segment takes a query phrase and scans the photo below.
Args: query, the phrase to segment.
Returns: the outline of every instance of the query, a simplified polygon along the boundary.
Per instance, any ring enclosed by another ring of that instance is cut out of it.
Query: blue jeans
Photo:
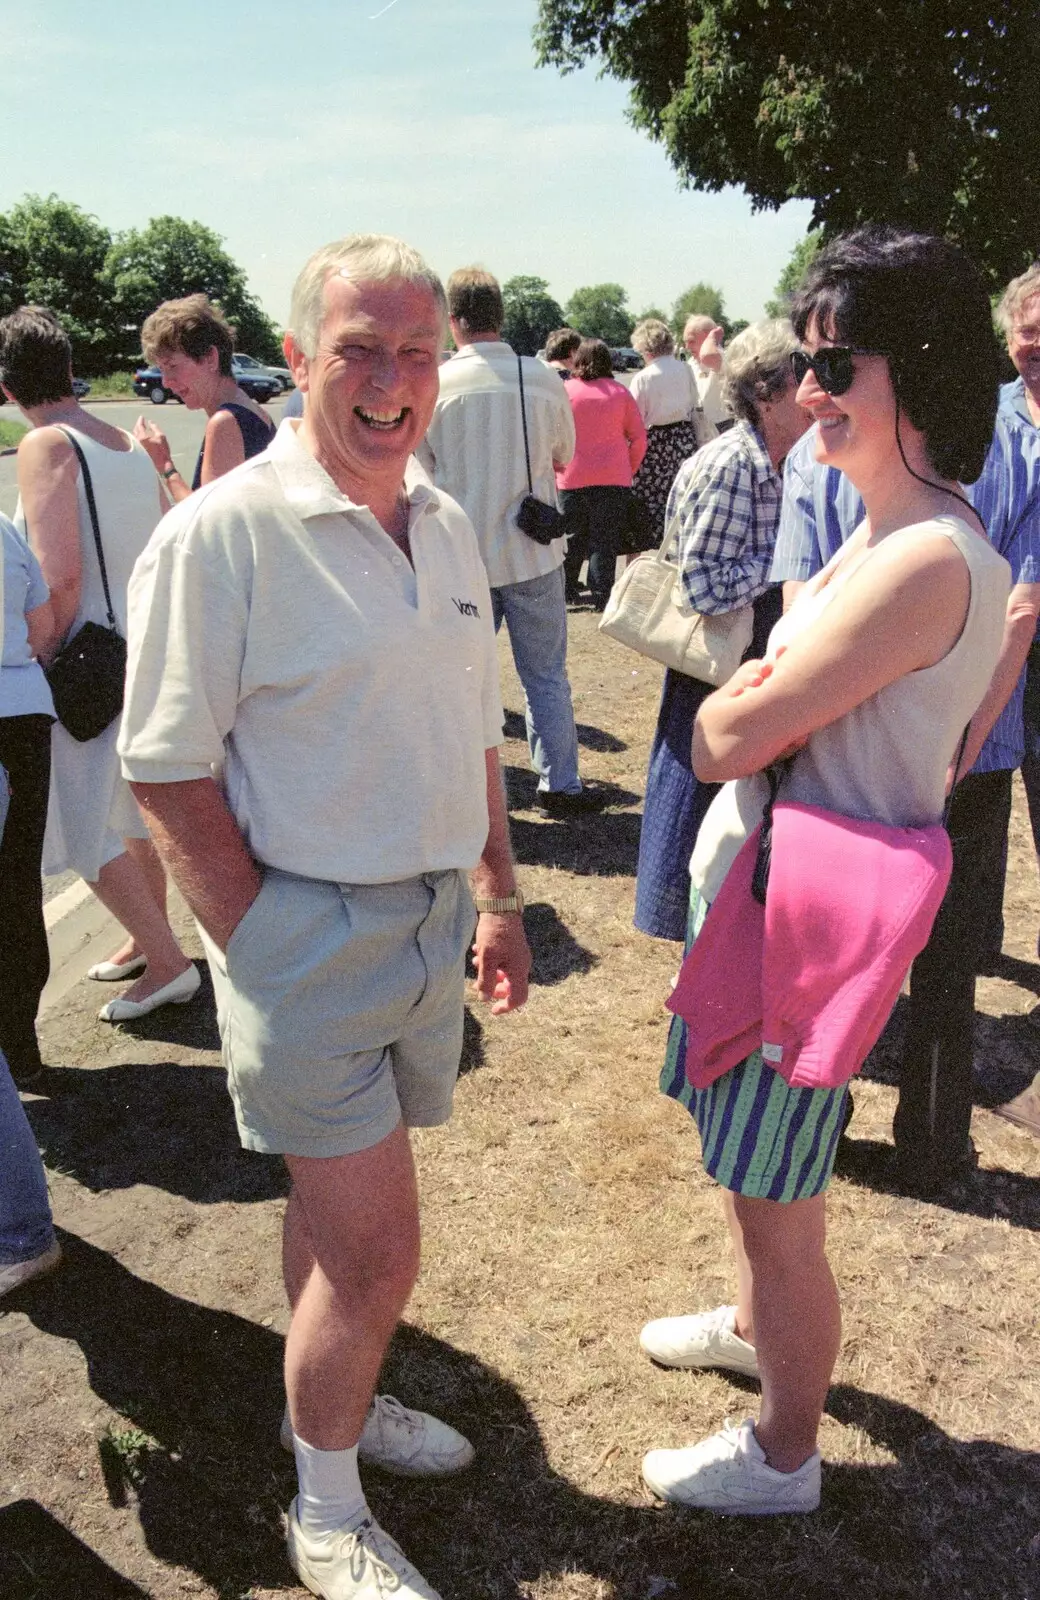
[[[53,1226],[43,1166],[35,1140],[5,1059],[0,1053],[0,1266],[7,1266],[34,1259],[48,1251],[54,1242]]]
[[[538,776],[538,789],[579,794],[578,749],[570,686],[566,671],[567,623],[562,565],[550,573],[490,590],[495,628],[506,622],[515,666],[525,692],[527,729],[532,765]]]

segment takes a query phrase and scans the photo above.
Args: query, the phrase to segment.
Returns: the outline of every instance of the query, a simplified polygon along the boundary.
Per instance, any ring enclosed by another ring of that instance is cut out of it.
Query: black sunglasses
[[[855,377],[853,356],[885,353],[856,347],[835,345],[822,347],[812,356],[801,350],[792,351],[790,361],[796,383],[800,384],[811,369],[820,387],[831,396],[841,396],[849,390]]]

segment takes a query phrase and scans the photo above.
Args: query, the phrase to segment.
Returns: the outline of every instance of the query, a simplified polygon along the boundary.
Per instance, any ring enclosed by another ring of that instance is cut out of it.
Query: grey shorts
[[[268,869],[259,895],[233,933],[224,959],[205,940],[213,969],[224,1058],[241,1141],[247,1149],[322,1158],[354,1153],[380,1142],[403,1120],[409,1126],[433,1126],[449,1120],[462,1046],[465,955],[474,931],[475,914],[465,874],[452,870],[383,885],[343,885]]]

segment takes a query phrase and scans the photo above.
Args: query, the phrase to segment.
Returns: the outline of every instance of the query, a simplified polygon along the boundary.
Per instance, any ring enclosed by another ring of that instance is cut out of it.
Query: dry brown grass
[[[649,1446],[690,1441],[756,1409],[755,1388],[724,1376],[662,1372],[639,1357],[637,1331],[648,1316],[716,1304],[732,1291],[716,1193],[699,1169],[696,1133],[685,1113],[655,1092],[667,1021],[661,1004],[680,952],[630,928],[639,803],[660,678],[655,669],[596,636],[592,616],[573,617],[572,668],[586,775],[617,786],[611,813],[564,826],[523,809],[533,790],[523,745],[513,738],[505,754],[538,983],[522,1016],[499,1020],[473,1014],[453,1123],[416,1138],[424,1195],[425,1269],[389,1363],[386,1386],[457,1421],[479,1446],[479,1467],[453,1484],[402,1484],[371,1477],[372,1504],[448,1600],[747,1600],[951,1596],[1019,1600],[1040,1594],[1040,1406],[1036,1335],[1040,1144],[980,1109],[974,1130],[984,1168],[977,1189],[954,1209],[904,1200],[886,1190],[880,1148],[887,1139],[895,1092],[880,1079],[860,1085],[853,1131],[864,1153],[858,1182],[838,1177],[831,1192],[832,1257],[845,1305],[845,1340],[823,1428],[824,1502],[814,1518],[723,1521],[652,1504],[640,1485],[639,1458]],[[279,1596],[293,1592],[279,1547],[278,1516],[293,1489],[273,1436],[280,1407],[277,1332],[285,1326],[276,1274],[279,1180],[264,1162],[236,1155],[210,1038],[171,1033],[114,1039],[91,1020],[87,997],[63,1022],[62,1042],[77,1100],[36,1115],[52,1169],[57,1213],[71,1237],[69,1271],[0,1325],[9,1420],[7,1491],[36,1499],[149,1596]],[[1033,955],[1038,909],[1035,862],[1016,811],[1006,948],[1021,959],[1007,978],[980,983],[980,1057],[1002,1087],[1035,1070],[1029,1013],[1040,982]],[[98,1440],[133,1425],[154,1441],[129,1479]],[[503,642],[507,705],[521,701]],[[11,1594],[104,1593],[71,1585]]]

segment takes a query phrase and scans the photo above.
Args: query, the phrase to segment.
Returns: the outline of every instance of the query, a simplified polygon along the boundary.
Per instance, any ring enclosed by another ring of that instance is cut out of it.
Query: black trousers
[[[951,881],[926,948],[912,965],[910,1001],[893,1132],[900,1165],[926,1179],[953,1174],[970,1155],[970,1123],[973,1100],[972,1070],[976,964],[987,929],[994,884],[1001,881],[1001,856],[1011,808],[1011,771],[968,775],[956,788],[948,823],[954,851]]]
[[[627,487],[607,485],[562,491],[560,498],[566,524],[567,546],[564,568],[567,599],[575,599],[578,592],[578,579],[583,561],[589,559],[588,582],[594,605],[601,610],[605,607],[614,583],[616,562],[621,549],[631,492]]]
[[[0,718],[0,763],[7,771],[10,788],[10,806],[0,845],[0,1045],[13,1071],[32,1071],[40,1062],[35,1023],[41,994],[49,975],[50,963],[43,909],[41,862],[48,803],[51,753],[51,718],[42,714]]]

